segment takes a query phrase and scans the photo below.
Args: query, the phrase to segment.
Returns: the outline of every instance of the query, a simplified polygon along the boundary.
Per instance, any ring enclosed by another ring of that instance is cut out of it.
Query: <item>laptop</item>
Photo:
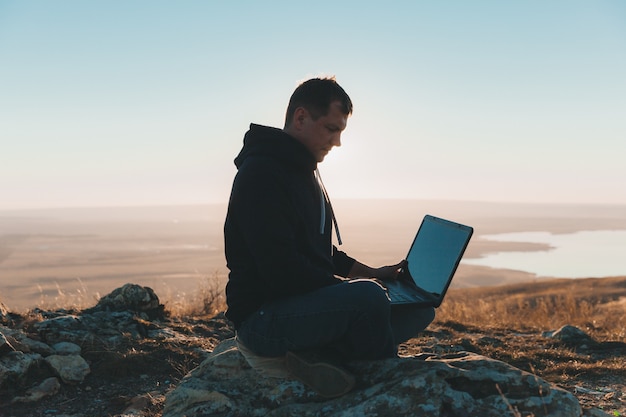
[[[430,215],[426,215],[423,219],[418,231],[406,257],[407,265],[403,267],[395,281],[384,281],[383,284],[386,288],[392,304],[417,304],[425,306],[439,307],[441,304],[463,255],[473,233],[474,228]]]

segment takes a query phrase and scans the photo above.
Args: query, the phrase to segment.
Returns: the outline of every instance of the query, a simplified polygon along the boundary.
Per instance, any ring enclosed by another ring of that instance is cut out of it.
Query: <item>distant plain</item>
[[[152,287],[166,304],[189,297],[208,279],[217,278],[222,285],[226,282],[227,270],[223,252],[222,229],[226,211],[226,204],[196,206],[77,208],[41,210],[0,211],[0,299],[8,308],[16,311],[64,303],[73,298],[92,306],[97,298],[126,283],[133,283]],[[594,205],[548,205],[457,201],[387,200],[336,200],[334,205],[344,245],[340,248],[364,263],[374,266],[396,263],[404,257],[424,214],[433,214],[473,226],[475,234],[466,253],[466,258],[476,258],[491,252],[545,250],[549,248],[543,244],[487,241],[480,236],[498,233],[533,231],[564,233],[586,230],[626,230],[626,207]],[[463,288],[535,281],[536,276],[530,272],[461,264],[452,288]]]

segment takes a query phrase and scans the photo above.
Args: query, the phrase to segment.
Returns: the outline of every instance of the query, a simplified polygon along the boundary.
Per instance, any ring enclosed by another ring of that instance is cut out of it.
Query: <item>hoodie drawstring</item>
[[[320,225],[320,234],[324,233],[326,218],[326,203],[328,203],[328,207],[330,208],[330,212],[335,231],[337,238],[338,244],[342,246],[342,242],[338,226],[330,200],[327,192],[318,169],[316,168],[314,175],[318,183],[320,195],[321,216]]]

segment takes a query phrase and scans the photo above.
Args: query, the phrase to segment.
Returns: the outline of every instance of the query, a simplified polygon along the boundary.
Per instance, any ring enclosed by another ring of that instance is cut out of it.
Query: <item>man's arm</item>
[[[348,278],[376,278],[382,280],[395,280],[397,277],[401,269],[406,265],[406,261],[404,260],[395,265],[385,266],[377,268],[373,268],[358,261],[355,261],[348,275]]]

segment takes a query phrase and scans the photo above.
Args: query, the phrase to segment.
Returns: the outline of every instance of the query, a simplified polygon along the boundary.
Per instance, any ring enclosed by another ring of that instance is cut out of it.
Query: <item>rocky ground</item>
[[[233,336],[233,329],[223,315],[184,318],[149,317],[145,314],[119,314],[112,325],[98,323],[94,338],[77,327],[71,337],[49,325],[67,314],[74,317],[85,312],[40,312],[26,316],[5,315],[0,332],[5,335],[9,345],[27,345],[26,339],[52,344],[68,337],[81,348],[81,355],[89,365],[89,371],[81,381],[66,382],[42,362],[20,374],[0,373],[0,417],[49,416],[53,417],[130,416],[154,417],[161,416],[166,394],[174,389],[184,376],[202,362],[219,342]],[[626,415],[626,344],[612,341],[597,342],[580,332],[575,331],[567,337],[556,337],[552,334],[520,333],[499,329],[471,327],[454,322],[435,322],[423,336],[401,346],[400,355],[409,355],[428,352],[437,354],[468,351],[503,361],[534,374],[567,390],[577,397],[584,409],[597,409],[614,416]],[[0,354],[0,365],[5,364],[9,349]]]

